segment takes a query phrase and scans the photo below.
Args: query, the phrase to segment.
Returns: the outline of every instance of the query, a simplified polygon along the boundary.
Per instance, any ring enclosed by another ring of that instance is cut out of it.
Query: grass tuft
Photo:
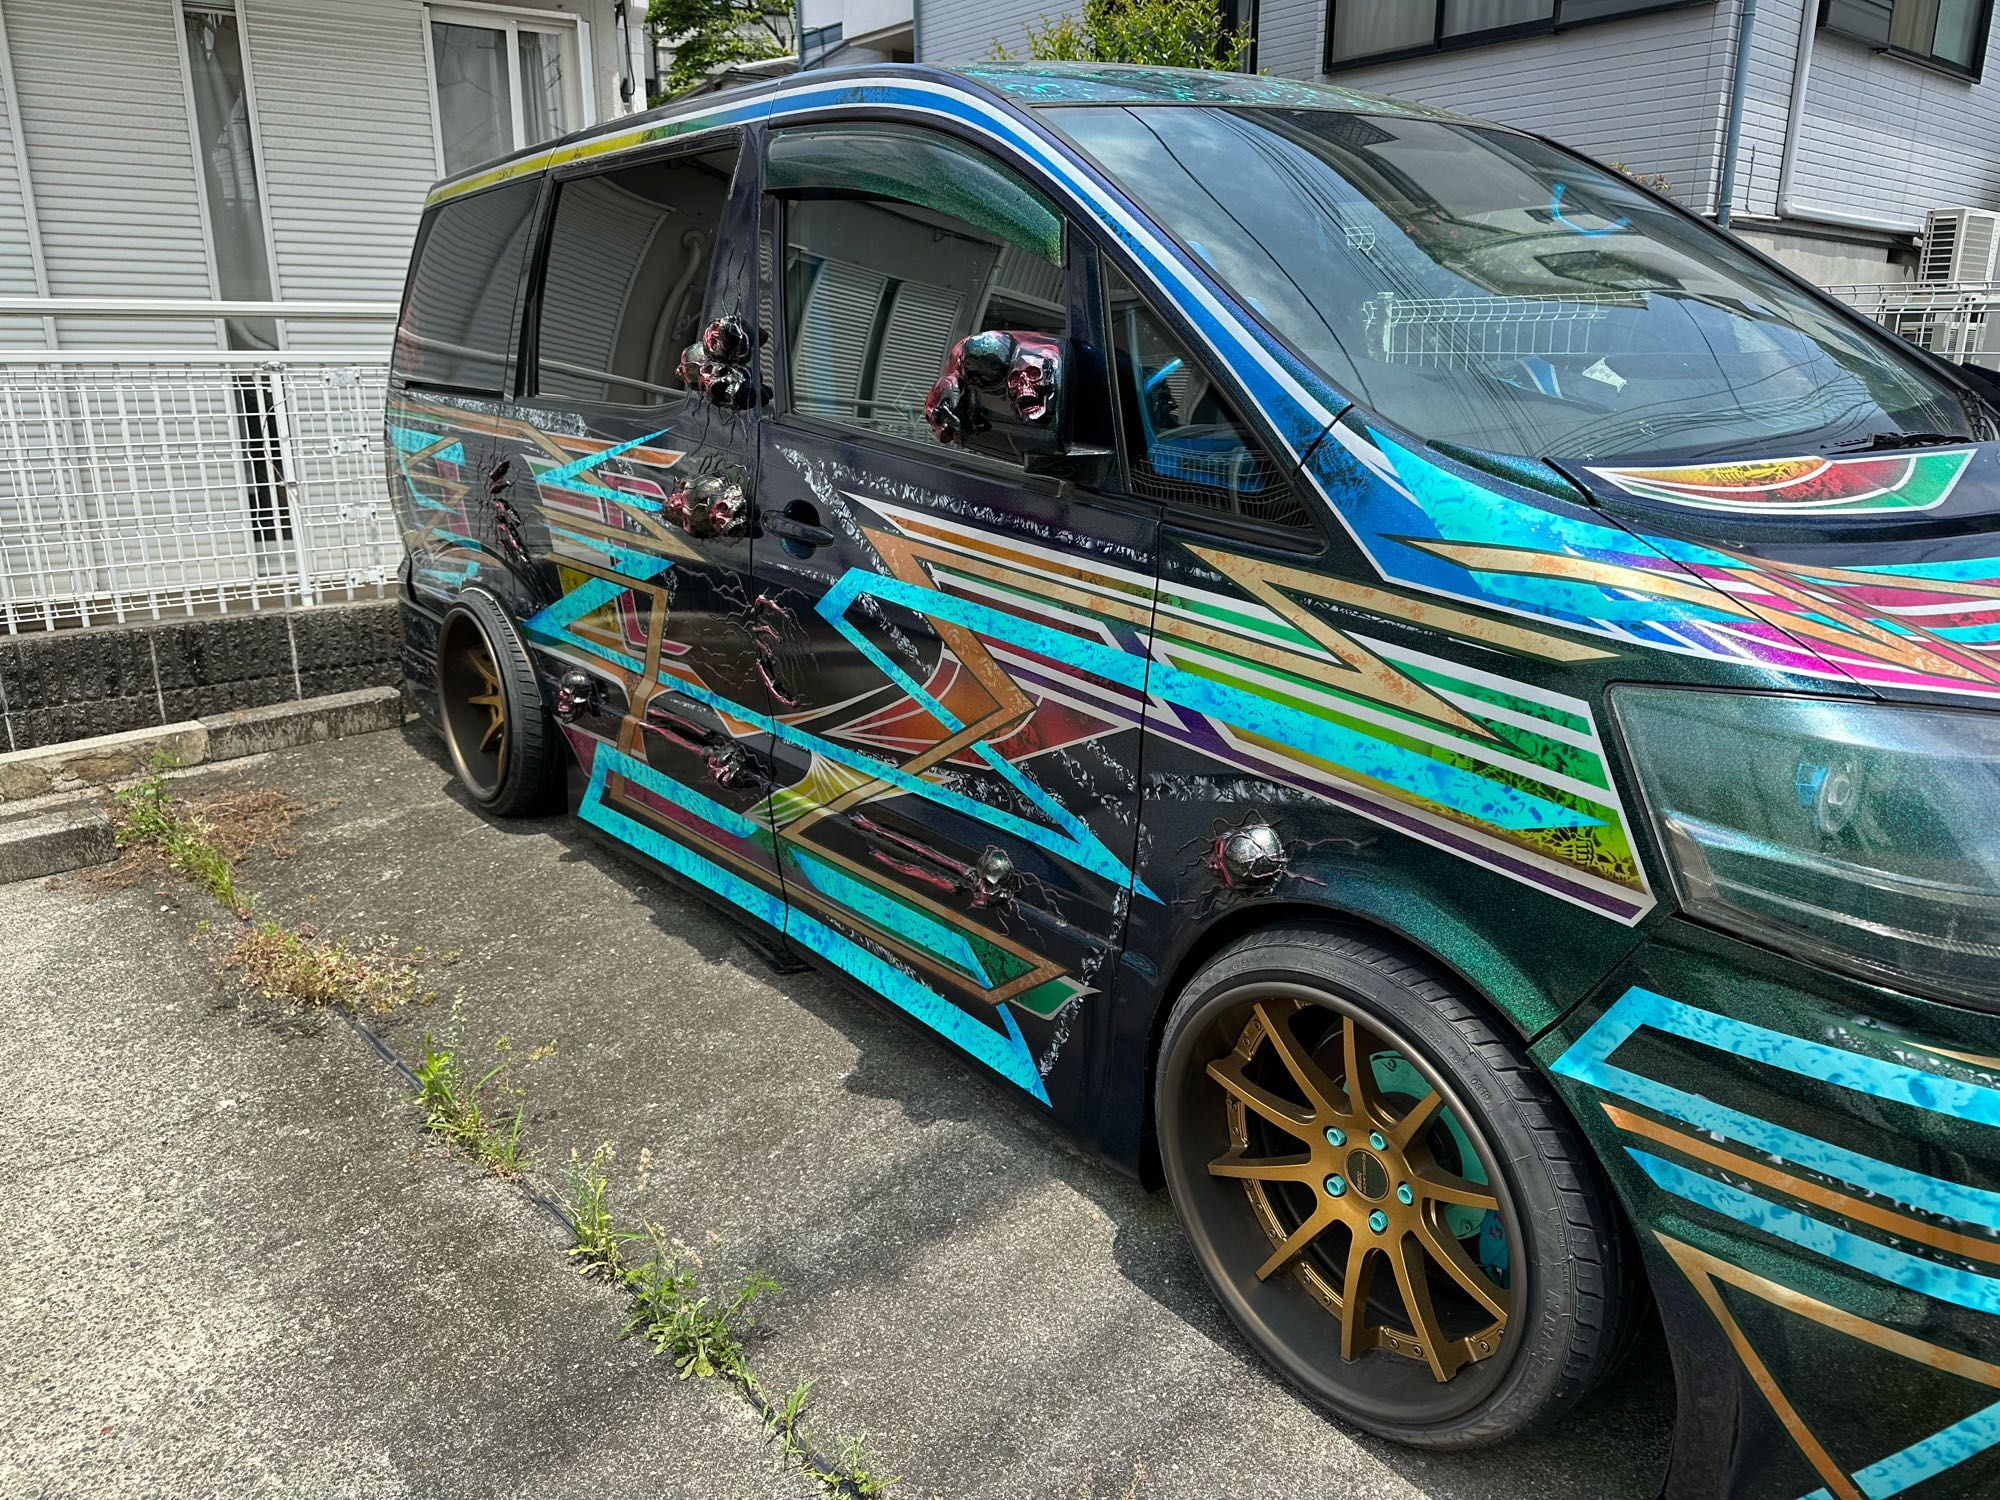
[[[481,1072],[466,1056],[461,1025],[455,1012],[444,1039],[426,1032],[422,1057],[413,1070],[418,1083],[417,1103],[425,1112],[425,1128],[505,1180],[519,1180],[530,1165],[530,1153],[523,1140],[524,1117],[520,1088],[503,1081],[514,1065],[511,1040],[503,1034],[493,1045],[500,1060]],[[554,1053],[553,1043],[527,1053],[525,1061],[534,1062]],[[512,1114],[507,1113],[504,1100],[513,1102]]]
[[[247,917],[251,898],[237,885],[227,852],[207,818],[175,797],[165,779],[173,764],[170,760],[156,760],[147,778],[114,794],[120,811],[115,836],[121,850],[149,852],[173,870],[207,889],[221,905],[241,917]]]
[[[599,1146],[587,1162],[571,1149],[564,1188],[564,1206],[574,1231],[574,1242],[566,1253],[585,1277],[621,1278],[623,1246],[644,1237],[640,1232],[619,1228],[610,1205],[609,1166],[615,1155],[609,1142]],[[642,1171],[646,1156],[642,1151]]]
[[[303,1011],[345,1006],[379,1015],[390,1014],[398,1005],[424,998],[415,967],[419,954],[401,955],[391,951],[386,940],[376,946],[351,947],[342,941],[318,939],[311,928],[292,929],[267,920],[242,933],[219,961],[225,970],[240,971],[245,988],[257,997]]]

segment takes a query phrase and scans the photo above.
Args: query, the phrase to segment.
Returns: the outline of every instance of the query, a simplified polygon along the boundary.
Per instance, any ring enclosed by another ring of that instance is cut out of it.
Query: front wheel
[[[1499,1441],[1550,1421],[1590,1390],[1624,1352],[1643,1306],[1632,1248],[1589,1148],[1522,1050],[1477,1008],[1404,960],[1328,928],[1286,927],[1254,935],[1209,962],[1180,997],[1164,1031],[1155,1098],[1162,1163],[1172,1199],[1210,1282],[1252,1344],[1294,1382],[1352,1425],[1418,1447],[1455,1450]]]

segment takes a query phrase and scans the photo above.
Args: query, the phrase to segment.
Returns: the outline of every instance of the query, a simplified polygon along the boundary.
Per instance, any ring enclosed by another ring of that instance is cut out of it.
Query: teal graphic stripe
[[[975,602],[854,568],[821,601],[820,612],[854,641],[859,637],[841,618],[854,598],[865,593],[1065,663],[1352,770],[1482,822],[1513,831],[1602,825],[1601,818],[1242,690],[1034,623]],[[894,673],[877,651],[872,653],[878,665]],[[896,672],[907,692],[915,686]]]
[[[851,911],[873,926],[900,935],[974,978],[983,988],[992,989],[994,983],[964,933],[811,855],[790,843],[787,850],[814,887],[843,909]]]
[[[1749,1056],[1799,1075],[1955,1115],[1969,1093],[1992,1096],[1997,1092],[1775,1032],[1692,1007],[1640,987],[1633,987],[1556,1060],[1551,1070],[1721,1137],[1727,1138],[1899,1203],[2000,1231],[2000,1194],[1895,1166],[1733,1109],[1615,1065],[1609,1060],[1617,1048],[1644,1027],[1667,1032],[1735,1056]],[[1961,1117],[1990,1118],[1990,1102],[1982,1099]]]
[[[650,768],[609,746],[599,745],[579,812],[582,819],[805,944],[932,1030],[993,1069],[1045,1105],[1050,1102],[1035,1059],[1006,1005],[995,1006],[1005,1031],[994,1030],[877,955],[804,913],[787,908],[780,897],[701,855],[683,843],[603,803],[609,774],[620,774],[644,786]],[[690,789],[681,788],[685,800],[678,802],[724,829],[737,814]]]
[[[2000,1403],[1995,1403],[1884,1459],[1850,1475],[1868,1500],[1889,1500],[1966,1461],[2000,1443]],[[1820,1487],[1800,1500],[1832,1500],[1829,1492]]]
[[[552,486],[611,500],[619,504],[650,512],[662,510],[662,502],[597,484],[584,478],[590,471],[632,449],[649,444],[666,433],[665,428],[614,444],[599,452],[576,459],[564,464],[534,470],[534,478],[539,486]]]
[[[730,836],[751,841],[764,829],[743,814],[717,802],[658,770],[646,762],[617,751],[600,750],[595,764],[603,765],[607,754],[616,756],[614,769],[632,783],[679,808],[701,818]]]
[[[570,528],[552,525],[548,528],[552,535],[564,537],[587,549],[606,554],[618,568],[640,580],[648,580],[673,565],[671,560],[663,560],[656,555],[638,552],[623,547],[607,539],[578,532]]]
[[[603,803],[608,776],[614,772],[639,781],[639,762],[601,744],[594,760],[591,778],[578,812],[584,820],[781,930],[785,911],[780,897],[693,851],[683,843]],[[713,811],[726,814],[728,810],[710,802]],[[709,801],[690,791],[690,800]]]
[[[1039,1069],[1009,1008],[1003,1003],[994,1007],[1005,1029],[998,1033],[892,964],[795,907],[787,907],[784,932],[829,959],[914,1018],[987,1065],[1045,1105],[1050,1103]]]
[[[420,452],[442,439],[442,434],[391,424],[388,429],[392,440],[400,453],[412,454]],[[465,464],[466,456],[462,441],[455,441],[430,456],[435,461]]]
[[[1660,1158],[1630,1146],[1627,1151],[1659,1188],[1759,1231],[1925,1297],[1946,1301],[1980,1313],[2000,1314],[2000,1280],[1909,1254]]]

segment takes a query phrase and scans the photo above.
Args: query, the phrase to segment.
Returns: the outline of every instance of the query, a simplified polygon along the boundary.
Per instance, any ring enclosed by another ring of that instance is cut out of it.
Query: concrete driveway
[[[216,773],[211,785],[276,785],[307,806],[290,859],[253,858],[242,871],[267,916],[461,955],[429,979],[461,1001],[468,1044],[555,1042],[555,1055],[521,1069],[530,1138],[551,1181],[570,1151],[614,1141],[626,1186],[648,1148],[651,1183],[626,1212],[658,1221],[724,1275],[761,1265],[779,1280],[750,1358],[773,1387],[812,1377],[821,1438],[861,1430],[906,1497],[1651,1497],[1662,1470],[1672,1406],[1665,1352],[1651,1335],[1622,1374],[1545,1439],[1453,1459],[1420,1455],[1342,1431],[1276,1381],[1226,1324],[1178,1233],[1169,1204],[1063,1142],[1014,1099],[895,1014],[815,974],[775,975],[730,924],[571,822],[489,823],[455,798],[436,742],[416,730],[368,735]],[[718,1383],[685,1382],[617,1334],[622,1301],[566,1268],[561,1230],[525,1196],[423,1141],[402,1080],[344,1021],[280,1022],[219,995],[195,925],[215,907],[186,886],[100,892],[76,878],[0,888],[0,1208],[13,1232],[0,1325],[0,1495],[61,1495],[794,1496],[813,1489],[777,1459],[749,1405]],[[445,1019],[442,1001],[384,1024],[383,1036],[405,1058]]]

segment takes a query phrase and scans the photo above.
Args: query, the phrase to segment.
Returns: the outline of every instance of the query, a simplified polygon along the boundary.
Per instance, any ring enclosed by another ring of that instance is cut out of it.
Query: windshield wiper
[[[1979,440],[1968,434],[1954,434],[1923,432],[1882,432],[1868,438],[1830,445],[1835,450],[1865,449],[1873,451],[1973,443]]]

